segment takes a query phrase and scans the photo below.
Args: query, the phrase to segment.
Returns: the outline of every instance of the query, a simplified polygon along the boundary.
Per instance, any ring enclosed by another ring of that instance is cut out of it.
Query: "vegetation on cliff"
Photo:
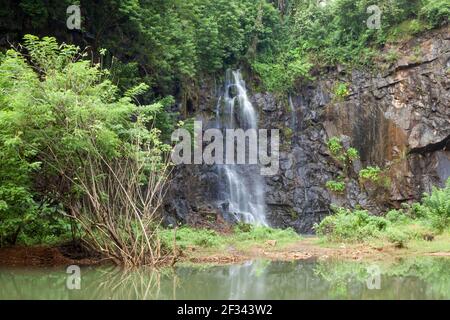
[[[159,225],[161,202],[170,165],[167,160],[169,133],[188,112],[188,102],[196,99],[203,77],[214,77],[230,67],[241,66],[254,72],[256,82],[262,89],[285,94],[300,81],[313,78],[324,68],[339,64],[370,68],[379,49],[386,44],[448,23],[450,4],[445,0],[334,0],[323,6],[308,0],[166,0],[146,1],[124,0],[74,1],[81,5],[82,30],[69,31],[66,27],[67,8],[73,1],[37,0],[6,1],[0,12],[0,26],[2,30],[0,61],[0,246],[19,244],[49,244],[79,237],[90,247],[122,263],[133,265],[158,263],[173,246],[173,238],[182,245],[223,246],[229,243],[214,232],[188,229],[162,230]],[[391,211],[384,217],[375,217],[362,210],[352,212],[339,208],[336,215],[325,219],[318,227],[318,232],[333,239],[361,240],[367,237],[385,237],[401,246],[408,238],[446,231],[449,219],[449,186],[424,197],[422,203],[397,211]],[[235,229],[232,238],[237,242],[274,240],[281,242],[297,238],[292,230],[282,231],[265,228]],[[340,141],[331,139],[328,146],[336,161],[347,167],[360,156],[355,148],[343,148]],[[370,29],[365,23],[370,15],[366,9],[377,4],[381,10],[381,26]],[[361,179],[375,181],[380,177],[380,168],[369,167],[360,172]],[[348,84],[339,82],[334,89],[337,100],[349,96]],[[340,176],[336,181],[328,181],[327,188],[340,193],[347,187]],[[175,99],[181,103],[181,116],[175,112]],[[420,226],[420,231],[408,229],[411,224]]]

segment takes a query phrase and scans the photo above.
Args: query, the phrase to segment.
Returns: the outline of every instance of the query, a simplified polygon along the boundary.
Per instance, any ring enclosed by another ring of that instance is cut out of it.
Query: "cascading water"
[[[238,221],[252,224],[261,225],[267,225],[265,214],[264,189],[264,181],[260,173],[258,165],[242,164],[225,164],[219,166],[220,173],[226,184],[222,200],[225,204],[226,211],[234,216]],[[244,81],[239,70],[235,71],[227,70],[225,82],[225,90],[222,103],[219,101],[216,114],[218,127],[223,130],[240,128],[245,130],[258,128],[258,118],[255,110],[248,97]]]

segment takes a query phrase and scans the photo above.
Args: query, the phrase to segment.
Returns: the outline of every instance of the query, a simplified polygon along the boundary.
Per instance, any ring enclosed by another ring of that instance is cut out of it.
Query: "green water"
[[[67,287],[67,276],[66,269],[0,269],[0,299],[450,299],[450,258],[430,258],[405,260],[392,264],[363,263],[336,261],[307,261],[285,262],[254,261],[239,265],[203,267],[185,266],[158,271],[143,269],[125,271],[115,267],[89,267],[81,269],[81,289],[70,291]]]

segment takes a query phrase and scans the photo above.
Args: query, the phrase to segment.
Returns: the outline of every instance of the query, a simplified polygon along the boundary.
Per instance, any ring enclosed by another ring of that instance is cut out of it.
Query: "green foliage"
[[[376,183],[378,183],[381,179],[381,169],[377,166],[374,167],[370,166],[366,168],[361,170],[359,173],[359,177],[364,181],[370,181]]]
[[[293,240],[300,239],[299,235],[291,228],[285,229],[276,229],[268,227],[258,226],[251,226],[250,230],[243,230],[239,227],[235,228],[235,234],[233,235],[233,239],[238,242],[245,241],[260,241],[273,240],[280,241]]]
[[[411,220],[410,217],[405,214],[402,210],[396,210],[394,209],[387,212],[385,218],[389,221],[393,223],[398,223],[405,224],[412,221]]]
[[[235,227],[232,234],[228,235],[218,234],[216,231],[207,229],[200,229],[184,226],[176,229],[160,229],[161,238],[165,245],[171,247],[173,244],[175,232],[176,245],[182,249],[185,249],[189,247],[218,248],[226,245],[241,246],[260,244],[264,244],[268,240],[275,240],[280,243],[284,243],[299,240],[300,236],[291,228],[285,229],[274,229],[269,227],[255,226],[243,223],[239,223]]]
[[[347,174],[351,163],[355,160],[359,159],[359,152],[354,147],[350,147],[346,150],[343,145],[340,138],[336,137],[331,137],[327,142],[327,147],[330,153],[334,159],[344,166]],[[331,180],[326,183],[326,188],[333,192],[339,193],[343,193],[346,187],[342,177],[340,177],[338,181]]]
[[[235,230],[237,232],[250,232],[252,229],[252,225],[247,223],[241,222],[240,222],[236,225]]]
[[[345,166],[347,167],[352,161],[359,159],[359,151],[352,147],[349,147],[346,151],[341,142],[340,138],[336,137],[331,137],[327,142],[327,147],[334,159],[341,163]]]
[[[298,51],[291,51],[279,58],[279,62],[267,61],[261,62],[257,61],[252,64],[253,68],[260,77],[266,89],[271,92],[279,93],[283,93],[293,89],[296,81],[303,79],[312,79],[310,72],[312,65],[307,58]]]
[[[341,153],[343,149],[342,143],[338,137],[332,137],[332,138],[328,140],[327,145],[328,148],[331,153],[334,157],[338,157]]]
[[[290,69],[288,66],[292,52],[298,53],[301,57],[302,64],[314,63],[317,67],[340,64],[368,68],[373,68],[373,59],[379,54],[379,50],[389,40],[406,40],[410,36],[425,30],[429,26],[436,27],[447,22],[449,14],[449,5],[447,0],[342,0],[328,1],[325,6],[320,6],[317,1],[300,0],[290,3],[289,8],[280,23],[277,47],[270,51],[261,52],[253,65],[268,90],[281,91],[285,92],[292,89],[296,80],[309,79],[311,67],[305,68],[300,68],[301,72],[288,73]],[[371,29],[367,27],[366,23],[371,15],[366,9],[371,5],[377,5],[382,12],[380,29]],[[338,84],[334,91],[338,99],[343,99],[349,94],[345,84]]]
[[[82,23],[83,41],[88,41],[95,51],[105,47],[109,54],[93,57],[103,61],[114,70],[118,87],[123,91],[143,81],[156,90],[149,95],[149,99],[177,93],[179,89],[189,91],[197,79],[206,73],[213,74],[242,62],[253,67],[267,90],[284,93],[294,88],[296,81],[310,78],[312,66],[347,64],[370,67],[381,46],[388,40],[419,32],[428,26],[436,27],[448,22],[450,7],[447,0],[332,0],[322,7],[317,1],[305,0],[288,1],[280,13],[276,1],[260,0],[160,0],[154,1],[118,0],[104,0],[82,5]],[[59,24],[67,19],[66,8],[80,1],[33,0],[8,1],[0,10],[1,28],[16,41],[31,28],[38,34],[48,34],[69,41],[73,37]],[[366,24],[371,14],[366,11],[370,5],[377,5],[382,12],[381,29],[369,29]]]
[[[283,136],[287,142],[290,142],[294,134],[294,130],[291,128],[286,126],[282,128],[282,132]]]
[[[423,21],[416,19],[410,19],[412,20],[407,20],[392,28],[389,32],[387,37],[389,42],[396,42],[408,40],[413,36],[425,30],[426,30],[426,25]]]
[[[385,61],[392,64],[393,63],[394,63],[400,58],[399,53],[397,50],[390,50],[384,57]]]
[[[342,100],[349,95],[349,92],[348,85],[345,83],[338,82],[334,87],[333,92],[335,96],[338,100]]]
[[[169,247],[173,246],[174,236],[175,232],[176,234],[175,239],[176,245],[182,249],[185,249],[190,246],[209,247],[213,247],[218,246],[223,243],[223,238],[213,230],[203,229],[196,229],[185,226],[176,229],[176,231],[173,229],[161,229],[159,233],[163,242]]]
[[[314,227],[318,235],[324,236],[331,241],[362,241],[371,238],[375,238],[380,235],[381,231],[385,230],[389,222],[384,218],[370,215],[368,211],[364,210],[356,210],[352,212],[351,210],[343,208],[335,208],[335,213],[332,215],[325,218],[320,224],[316,224]]]
[[[396,247],[401,248],[405,247],[406,244],[409,239],[409,236],[404,232],[395,228],[389,228],[386,233],[386,236],[389,242],[393,243]]]
[[[389,210],[384,217],[371,216],[366,210],[358,210],[352,211],[348,209],[340,208],[334,208],[335,213],[325,218],[320,224],[316,224],[314,227],[318,235],[326,237],[330,241],[359,241],[361,242],[372,239],[386,239],[398,247],[405,247],[407,242],[412,239],[421,240],[432,238],[436,232],[441,233],[445,230],[450,227],[450,178],[448,179],[446,187],[442,189],[434,188],[432,194],[425,194],[421,204],[415,203],[400,210]]]
[[[54,38],[38,38],[27,34],[24,40],[31,66],[20,52],[10,50],[0,64],[0,178],[0,235],[3,243],[19,232],[17,239],[27,243],[47,239],[49,234],[63,235],[68,227],[61,204],[71,204],[82,196],[77,179],[88,173],[86,161],[94,159],[112,160],[133,157],[141,153],[135,147],[136,140],[153,151],[150,157],[152,165],[158,164],[156,160],[168,149],[160,140],[160,129],[147,130],[147,126],[153,122],[162,109],[162,104],[139,106],[132,103],[133,96],[147,90],[146,84],[129,90],[127,97],[118,96],[118,89],[108,78],[108,72],[97,65],[92,66],[90,61],[82,60],[77,48],[69,45],[59,45]],[[149,165],[148,170],[157,169]]]
[[[432,27],[436,27],[446,23],[448,23],[450,15],[450,5],[449,1],[445,0],[425,0],[425,5],[421,8],[420,13],[420,17],[424,20],[428,22]]]
[[[422,204],[417,204],[413,205],[413,209],[417,216],[425,218],[428,222],[429,221],[432,227],[437,231],[441,232],[445,229],[450,226],[450,177],[447,181],[446,185],[443,189],[433,188],[433,191],[429,194],[425,194],[422,200]]]
[[[359,152],[355,148],[351,147],[347,150],[347,158],[352,161],[355,160],[359,159],[360,155],[359,157]]]
[[[337,181],[329,180],[331,181],[327,181],[326,186],[327,189],[333,192],[340,193],[344,192],[345,188],[346,188],[345,183],[341,181]]]

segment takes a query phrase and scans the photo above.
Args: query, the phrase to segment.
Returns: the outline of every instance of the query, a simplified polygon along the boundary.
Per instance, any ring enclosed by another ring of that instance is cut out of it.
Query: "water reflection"
[[[381,285],[379,290],[369,290],[366,281],[369,276],[367,268],[370,264],[339,261],[308,261],[286,262],[255,261],[239,265],[207,267],[181,267],[156,271],[145,268],[131,271],[125,271],[115,267],[89,268],[82,269],[81,290],[67,290],[66,285],[67,274],[61,269],[40,269],[36,270],[0,269],[0,299],[450,299],[450,259],[426,258],[404,260],[394,264],[380,264],[381,275]]]

